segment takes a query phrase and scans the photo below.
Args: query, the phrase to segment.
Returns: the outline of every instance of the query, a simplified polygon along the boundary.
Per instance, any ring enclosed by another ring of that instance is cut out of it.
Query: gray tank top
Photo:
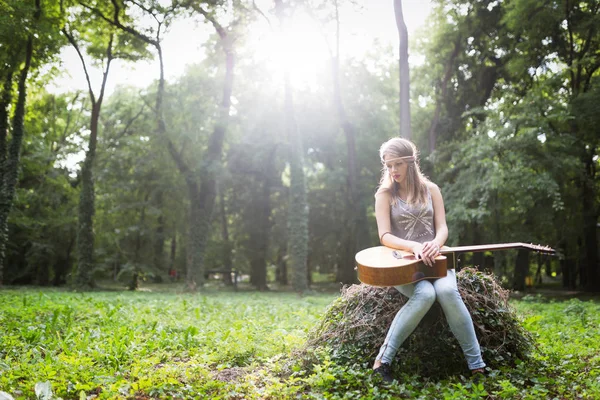
[[[426,205],[410,205],[401,199],[391,206],[391,210],[390,214],[391,222],[392,234],[402,239],[415,241],[421,243],[433,240],[435,237],[435,229],[433,217],[433,208],[431,195],[428,189],[428,200]]]

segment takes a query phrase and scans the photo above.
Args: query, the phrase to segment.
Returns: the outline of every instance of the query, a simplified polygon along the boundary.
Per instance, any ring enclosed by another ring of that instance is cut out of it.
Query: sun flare
[[[251,44],[254,59],[264,63],[269,72],[277,76],[283,76],[286,67],[289,71],[291,84],[296,88],[316,87],[319,75],[329,66],[331,57],[325,36],[321,33],[316,21],[312,20],[308,15],[298,12],[292,18],[288,20],[284,32],[278,30],[278,20],[270,32],[261,32],[257,29]]]

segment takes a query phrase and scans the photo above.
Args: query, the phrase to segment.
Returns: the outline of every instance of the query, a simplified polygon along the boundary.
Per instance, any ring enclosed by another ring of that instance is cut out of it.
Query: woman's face
[[[396,157],[392,155],[385,155],[384,157],[385,165],[388,170],[390,175],[395,182],[401,184],[405,181],[408,169],[408,164],[400,158]]]

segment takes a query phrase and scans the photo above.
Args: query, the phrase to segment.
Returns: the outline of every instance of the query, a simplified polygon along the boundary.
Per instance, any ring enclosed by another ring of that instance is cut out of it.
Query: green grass
[[[481,398],[533,399],[544,398],[600,398],[600,305],[591,301],[542,302],[539,298],[527,297],[514,304],[523,318],[525,327],[535,334],[538,345],[533,361],[493,371],[480,383],[474,383],[470,377],[458,376],[442,381],[436,381],[417,376],[400,376],[401,383],[386,388],[371,374],[367,365],[349,367],[333,364],[324,353],[319,355],[320,363],[307,370],[299,360],[289,362],[291,352],[303,345],[309,331],[318,321],[336,294],[319,294],[303,297],[288,293],[211,292],[203,294],[104,292],[77,293],[46,290],[0,290],[0,390],[19,398],[35,398],[35,383],[50,382],[55,397],[78,398],[95,395],[99,398],[184,398],[233,399],[296,398],[334,399],[351,398],[433,398],[448,399]],[[293,374],[286,378],[280,373],[285,366],[291,367]]]

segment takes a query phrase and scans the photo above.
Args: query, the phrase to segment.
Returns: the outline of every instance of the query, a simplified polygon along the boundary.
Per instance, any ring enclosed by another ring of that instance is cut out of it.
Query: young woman
[[[412,252],[427,265],[431,266],[448,236],[443,199],[439,187],[422,175],[419,169],[416,146],[408,140],[400,138],[393,138],[383,144],[380,149],[380,156],[384,166],[379,188],[375,196],[376,202],[375,206],[379,237],[382,245]],[[466,358],[469,368],[475,373],[481,373],[485,367],[471,317],[459,293],[454,269],[449,271],[446,277],[433,280],[424,280],[410,284],[395,287],[398,291],[409,298],[408,302],[399,310],[390,327],[373,367],[385,381],[392,381],[390,365],[396,353],[403,342],[413,331],[436,300],[440,303],[452,331],[458,340]]]

